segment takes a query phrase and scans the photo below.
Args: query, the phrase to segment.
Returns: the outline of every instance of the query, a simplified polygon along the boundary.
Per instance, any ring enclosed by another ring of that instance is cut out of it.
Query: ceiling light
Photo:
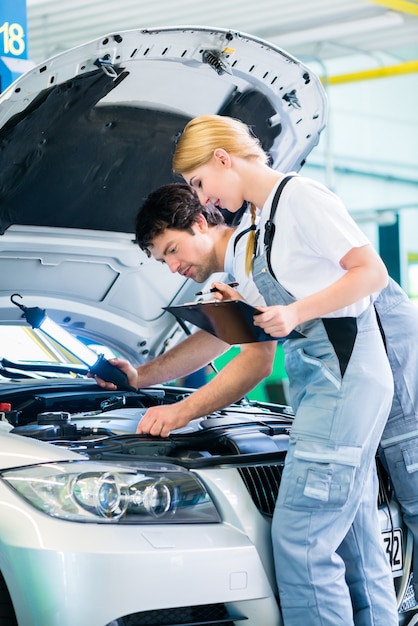
[[[401,14],[392,11],[388,11],[383,14],[375,17],[352,21],[348,21],[337,23],[333,23],[315,28],[291,32],[285,34],[281,36],[275,37],[281,47],[291,46],[328,40],[334,40],[343,37],[397,26],[403,23],[403,18]]]

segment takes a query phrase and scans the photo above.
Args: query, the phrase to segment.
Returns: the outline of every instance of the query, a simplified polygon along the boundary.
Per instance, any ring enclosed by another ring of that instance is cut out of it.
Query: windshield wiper
[[[13,362],[5,358],[1,358],[0,363],[3,368],[10,368],[22,371],[41,372],[53,372],[65,374],[76,373],[74,374],[86,375],[89,369],[86,365],[80,364],[47,363],[45,362],[32,362],[28,363],[18,362]]]

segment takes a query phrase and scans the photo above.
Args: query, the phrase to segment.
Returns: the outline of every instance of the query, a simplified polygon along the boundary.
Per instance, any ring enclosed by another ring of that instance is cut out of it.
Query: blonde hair
[[[259,140],[247,125],[237,119],[219,115],[202,115],[191,120],[185,127],[177,143],[173,157],[173,171],[177,174],[184,175],[206,164],[211,160],[216,149],[221,148],[227,152],[243,158],[251,158],[261,160],[268,164],[268,156],[263,149]],[[251,270],[255,234],[253,229],[248,238],[246,253],[246,270],[248,274]],[[251,203],[250,208],[253,224],[255,223],[256,213],[256,207]]]

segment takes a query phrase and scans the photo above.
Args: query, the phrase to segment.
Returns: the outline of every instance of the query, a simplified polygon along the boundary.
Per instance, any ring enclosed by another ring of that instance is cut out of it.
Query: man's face
[[[154,238],[149,248],[152,257],[161,262],[166,263],[172,273],[178,273],[199,283],[206,281],[213,273],[218,271],[214,243],[209,234],[209,228],[204,217],[199,215],[199,221],[192,225],[193,234],[185,230],[167,229],[161,234]]]

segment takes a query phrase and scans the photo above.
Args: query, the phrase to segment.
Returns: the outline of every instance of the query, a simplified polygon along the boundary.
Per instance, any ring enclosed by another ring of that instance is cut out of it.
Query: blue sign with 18
[[[10,57],[22,59],[27,59],[26,28],[27,30],[26,5],[26,0],[1,0],[0,5],[0,57]]]

